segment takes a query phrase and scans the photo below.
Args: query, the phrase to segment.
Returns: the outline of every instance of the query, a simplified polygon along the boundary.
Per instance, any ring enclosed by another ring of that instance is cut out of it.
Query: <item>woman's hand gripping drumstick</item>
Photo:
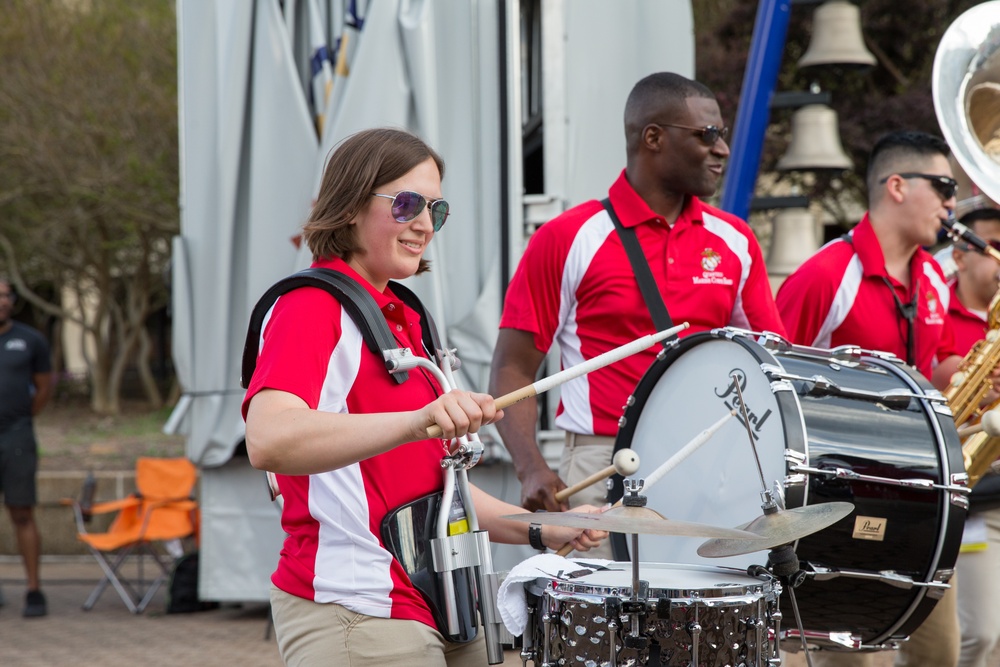
[[[643,489],[648,492],[648,489],[656,483],[710,439],[729,419],[737,414],[735,410],[731,411],[696,436],[669,459],[662,464],[644,479]],[[566,545],[557,551],[557,555],[565,556],[572,551],[572,545]],[[604,508],[619,507],[623,502],[619,500],[614,504]],[[620,452],[631,450],[620,450]]]
[[[674,327],[639,338],[595,357],[495,399],[495,405],[498,410],[506,408],[520,401],[540,394],[564,383],[647,349],[655,344],[688,328],[690,324],[686,322]],[[426,429],[427,437],[439,437],[443,434],[439,425],[433,424]]]

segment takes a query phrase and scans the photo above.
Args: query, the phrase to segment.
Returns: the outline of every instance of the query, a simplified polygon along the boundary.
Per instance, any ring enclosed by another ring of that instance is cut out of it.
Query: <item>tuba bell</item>
[[[1000,200],[1000,0],[992,0],[970,8],[954,21],[946,31],[936,52],[932,73],[932,96],[941,131],[959,168],[955,170],[959,185],[957,214],[961,216],[969,210],[990,206],[997,207]]]
[[[954,21],[945,32],[935,56],[932,74],[932,92],[935,109],[943,135],[959,168],[954,171],[959,182],[958,213],[989,206],[996,207],[1000,197],[1000,0],[992,0],[971,8]],[[944,393],[962,435],[963,456],[970,486],[974,486],[989,470],[1000,454],[1000,435],[978,428],[986,409],[998,407],[1000,400],[984,405],[992,387],[990,374],[1000,363],[1000,291],[989,306],[987,337],[972,348]],[[950,219],[945,225],[951,236],[973,243],[1000,263],[1000,254],[959,224]]]

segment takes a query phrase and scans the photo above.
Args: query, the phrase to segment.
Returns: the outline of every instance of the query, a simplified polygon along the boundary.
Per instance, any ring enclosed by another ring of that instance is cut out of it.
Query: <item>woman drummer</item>
[[[322,289],[307,287],[288,292],[275,303],[265,326],[258,361],[243,404],[249,460],[257,468],[275,472],[283,499],[282,525],[287,535],[272,582],[271,605],[280,653],[288,665],[486,665],[485,641],[451,644],[436,629],[429,606],[379,538],[379,528],[386,513],[443,488],[441,461],[447,440],[474,432],[504,416],[487,394],[455,390],[445,393],[424,369],[411,370],[409,380],[399,384],[386,372],[384,362],[363,344],[359,330],[336,299]],[[401,346],[423,356],[420,318],[391,291],[387,283],[426,271],[425,249],[446,220],[450,209],[441,192],[444,161],[418,137],[396,129],[372,129],[351,136],[333,152],[303,236],[314,256],[313,266],[337,270],[355,279],[371,294]],[[472,499],[481,525],[495,542],[528,543],[528,524],[499,518],[525,510],[499,500],[472,486]],[[605,533],[544,525],[540,539],[554,549],[568,542],[581,551],[597,546]],[[445,440],[427,437],[426,428],[438,424]]]

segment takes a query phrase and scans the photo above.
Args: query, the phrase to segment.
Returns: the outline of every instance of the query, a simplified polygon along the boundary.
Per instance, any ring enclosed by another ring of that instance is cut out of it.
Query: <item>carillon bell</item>
[[[766,261],[766,265],[770,279],[772,290],[776,292],[781,283],[819,248],[819,237],[815,218],[807,208],[788,208],[781,210],[774,216],[770,246]]]
[[[780,171],[809,170],[847,170],[852,168],[853,162],[843,149],[839,137],[837,113],[827,105],[811,104],[798,109],[792,117],[792,136],[787,150],[775,167]]]
[[[868,67],[876,65],[876,59],[865,45],[861,30],[860,13],[858,7],[846,0],[828,0],[815,11],[813,19],[813,31],[809,46],[798,62],[799,68],[824,65],[846,65],[858,67]]]

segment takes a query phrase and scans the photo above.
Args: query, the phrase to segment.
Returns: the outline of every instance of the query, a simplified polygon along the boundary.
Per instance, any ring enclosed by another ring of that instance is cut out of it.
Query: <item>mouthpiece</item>
[[[962,241],[974,247],[981,253],[990,256],[1000,264],[1000,253],[965,225],[955,219],[954,211],[949,211],[948,218],[941,223],[945,228],[952,239],[957,242]]]

